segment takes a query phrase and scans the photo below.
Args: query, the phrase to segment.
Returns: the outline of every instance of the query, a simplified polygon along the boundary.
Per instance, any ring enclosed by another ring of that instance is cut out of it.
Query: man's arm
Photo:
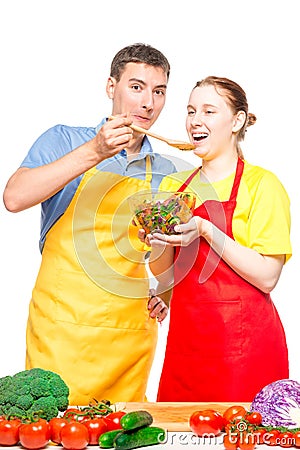
[[[119,117],[104,124],[94,138],[78,147],[57,160],[39,167],[31,168],[21,167],[11,176],[5,188],[3,198],[5,206],[10,212],[18,212],[40,203],[52,196],[60,190],[71,181],[102,161],[115,155],[128,145],[132,137],[132,130],[128,127],[132,120],[125,117]]]

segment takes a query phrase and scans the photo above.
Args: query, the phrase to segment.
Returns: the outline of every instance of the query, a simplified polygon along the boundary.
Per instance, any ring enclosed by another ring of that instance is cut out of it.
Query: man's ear
[[[232,131],[234,132],[238,132],[243,126],[245,122],[246,118],[246,113],[243,111],[239,111],[236,115],[234,120],[233,122],[233,126]]]
[[[107,81],[106,88],[106,92],[110,100],[114,98],[114,91],[116,83],[116,81],[114,77],[109,77]]]

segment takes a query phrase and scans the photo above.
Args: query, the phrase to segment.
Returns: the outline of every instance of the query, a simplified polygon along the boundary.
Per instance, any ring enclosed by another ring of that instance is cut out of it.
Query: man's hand
[[[168,313],[168,308],[167,306],[162,299],[158,296],[157,297],[154,289],[150,289],[149,294],[150,297],[148,301],[148,306],[149,314],[151,318],[157,318],[157,322],[162,322],[166,317]]]
[[[123,149],[126,148],[133,137],[133,130],[129,127],[132,123],[132,118],[124,114],[125,115],[120,115],[113,119],[108,121],[103,125],[94,139],[95,148],[101,160],[111,157],[118,153]]]

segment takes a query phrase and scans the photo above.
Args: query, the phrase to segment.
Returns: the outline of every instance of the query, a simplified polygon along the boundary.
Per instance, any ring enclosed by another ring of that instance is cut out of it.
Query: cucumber
[[[120,425],[121,425],[123,429],[127,431],[136,429],[142,427],[151,425],[153,421],[153,417],[152,416],[148,411],[142,410],[136,410],[138,411],[133,411],[126,414],[120,419]]]
[[[100,448],[105,448],[105,449],[109,448],[113,448],[114,440],[117,435],[121,433],[122,433],[122,429],[117,429],[119,430],[113,430],[105,432],[99,436],[99,444]]]
[[[114,448],[117,450],[130,450],[135,448],[164,443],[166,438],[166,431],[159,427],[153,427],[147,426],[131,431],[125,431],[117,435],[114,440]]]

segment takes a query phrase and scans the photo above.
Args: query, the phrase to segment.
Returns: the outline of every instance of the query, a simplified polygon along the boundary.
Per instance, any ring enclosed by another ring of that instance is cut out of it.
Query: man
[[[106,88],[107,95],[112,101],[112,119],[105,117],[96,128],[76,127],[58,125],[48,130],[37,139],[21,165],[9,180],[4,192],[4,204],[9,211],[16,212],[41,203],[42,217],[40,244],[42,260],[30,303],[27,330],[26,368],[39,367],[59,373],[70,388],[70,404],[86,405],[94,398],[115,401],[143,401],[157,340],[157,319],[161,322],[166,316],[168,309],[160,297],[149,296],[149,285],[144,261],[145,251],[131,223],[131,217],[127,201],[128,197],[144,189],[157,188],[163,176],[177,170],[170,161],[154,153],[146,136],[135,132],[129,127],[132,123],[149,129],[157,119],[164,105],[170,68],[168,61],[161,52],[146,44],[133,44],[122,49],[114,56]]]

